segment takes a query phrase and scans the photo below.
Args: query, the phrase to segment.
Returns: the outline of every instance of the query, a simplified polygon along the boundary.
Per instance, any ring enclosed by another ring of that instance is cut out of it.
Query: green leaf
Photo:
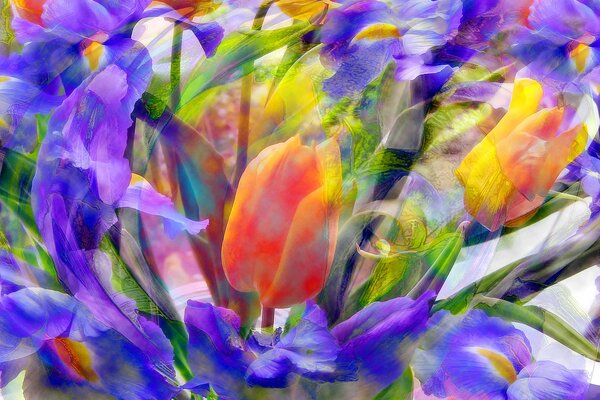
[[[419,297],[427,291],[432,290],[438,294],[456,261],[464,243],[464,233],[462,225],[457,232],[446,234],[436,240],[441,243],[432,251],[427,254],[431,266],[418,284],[410,291],[409,296],[415,298]],[[437,252],[441,247],[441,250],[438,254]]]
[[[34,218],[30,198],[31,185],[35,172],[35,163],[30,157],[8,149],[2,149],[4,157],[0,166],[0,201],[6,211],[12,214],[25,230],[31,249],[26,251],[13,248],[9,249],[16,256],[24,260],[29,264],[45,271],[54,281],[58,287],[58,280],[53,260],[41,243],[41,237]]]
[[[0,172],[0,201],[15,214],[32,235],[39,239],[40,237],[37,226],[33,216],[33,211],[30,202],[30,195],[31,185],[35,172],[35,162],[27,156],[11,150],[3,149],[5,153],[1,171]]]
[[[386,216],[392,218],[388,214],[368,212],[355,215],[348,220],[341,228],[338,234],[335,254],[330,273],[324,286],[317,298],[317,302],[321,308],[325,310],[330,324],[334,323],[340,317],[345,304],[350,284],[357,269],[360,258],[357,253],[356,244],[360,244],[368,238],[368,232],[371,225],[375,223],[376,219]]]
[[[407,368],[401,376],[395,381],[375,396],[372,400],[411,400],[413,397],[413,374],[411,368]]]
[[[304,313],[306,308],[306,303],[301,303],[303,304],[296,305],[292,307],[289,315],[286,321],[284,329],[284,333],[287,333],[299,323]]]
[[[415,157],[413,154],[401,151],[383,148],[369,154],[370,161],[361,168],[358,174],[362,176],[366,176],[380,174],[387,174],[392,173],[395,171],[409,171],[415,161]]]
[[[599,235],[600,219],[596,219],[578,232],[578,233],[559,245],[550,248],[541,253],[522,258],[484,277],[463,289],[449,298],[435,304],[434,311],[445,309],[455,313],[460,313],[467,309],[477,295],[484,294],[489,297],[506,299],[514,302],[521,303],[528,301],[546,288],[597,264],[600,260],[600,246]]]
[[[253,64],[255,60],[280,48],[297,41],[305,34],[315,28],[307,23],[302,23],[275,30],[255,31],[231,34],[221,43],[215,55],[198,66],[192,73],[193,77],[183,90],[180,103],[180,108],[208,89],[236,80],[249,73],[254,69]]]
[[[492,107],[486,103],[454,103],[443,105],[429,115],[426,120],[424,129],[425,137],[424,149],[428,150],[439,147],[454,140],[489,117],[492,112]]]
[[[351,294],[344,311],[344,318],[348,317],[375,301],[382,301],[397,297],[409,295],[416,297],[430,289],[439,290],[455,262],[462,247],[463,237],[461,233],[453,232],[440,235],[431,242],[424,245],[415,252],[382,257],[367,281]]]
[[[558,341],[572,350],[594,361],[600,361],[600,352],[595,345],[590,342],[567,323],[553,313],[536,306],[522,306],[507,301],[482,297],[477,307],[485,311],[488,315],[500,317],[508,321],[522,323],[535,329]]]
[[[423,272],[423,267],[419,260],[419,256],[406,254],[396,258],[392,261],[382,260],[378,262],[368,280],[350,295],[344,314],[348,317],[375,301],[384,300],[393,297],[400,297],[407,294],[414,285],[418,283]]]
[[[174,362],[176,367],[185,379],[190,379],[193,375],[187,361],[187,345],[188,337],[183,323],[177,320],[177,314],[166,291],[156,284],[151,288],[152,296],[148,292],[149,283],[141,284],[136,277],[132,270],[124,261],[107,235],[102,240],[99,247],[111,260],[112,268],[112,285],[115,290],[134,300],[139,311],[148,315],[158,317],[159,324],[165,335],[171,342],[174,352]],[[127,247],[132,244],[127,242],[127,236],[122,236],[120,242],[121,252],[132,251]],[[138,278],[141,272],[146,280],[152,280],[154,276],[147,266],[142,271],[138,271]],[[153,299],[159,299],[159,304]]]
[[[166,337],[170,340],[174,353],[174,362],[175,366],[184,379],[188,380],[194,377],[187,359],[188,359],[188,336],[184,324],[180,321],[164,318],[159,319],[160,326]]]

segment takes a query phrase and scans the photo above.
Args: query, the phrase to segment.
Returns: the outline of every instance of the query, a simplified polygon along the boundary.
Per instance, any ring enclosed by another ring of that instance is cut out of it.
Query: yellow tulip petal
[[[488,133],[487,137],[494,143],[509,135],[514,128],[526,118],[536,111],[543,96],[543,90],[541,84],[535,80],[527,79],[520,79],[515,82],[512,96],[508,111],[495,127]]]
[[[468,170],[468,177],[464,183],[465,188],[464,201],[466,210],[482,224],[492,231],[496,230],[503,225],[506,220],[508,202],[515,190],[513,186],[503,173],[497,159],[495,147],[489,140],[485,139],[476,146],[471,153],[473,157],[468,160],[464,160],[457,172],[460,180],[461,170]]]
[[[275,2],[285,14],[293,18],[300,20],[308,21],[322,13],[329,7],[331,1],[325,0],[279,0]]]

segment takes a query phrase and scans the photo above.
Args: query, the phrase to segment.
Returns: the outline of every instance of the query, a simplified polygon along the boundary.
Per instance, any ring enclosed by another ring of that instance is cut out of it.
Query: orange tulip
[[[248,166],[241,177],[225,233],[222,250],[223,266],[228,280],[235,289],[244,292],[257,291],[262,304],[267,307],[282,308],[300,303],[316,295],[323,287],[334,255],[341,191],[341,168],[339,147],[333,138],[315,148],[302,145],[298,137],[294,137],[283,143],[277,144],[264,149]]]
[[[220,2],[216,2],[212,0],[159,0],[159,2],[165,4],[169,6],[183,15],[189,18],[196,16],[200,16],[205,15],[210,13],[216,9],[220,6]]]
[[[41,16],[43,12],[43,6],[47,0],[13,0],[13,4],[16,10],[20,17],[29,21],[35,23],[39,25],[43,25],[42,21]]]
[[[543,95],[543,89],[536,80],[522,79],[516,81],[508,112],[480,143],[475,146],[458,167],[456,174],[465,189],[464,200],[466,210],[483,225],[493,231],[503,226],[518,226],[527,221],[542,203],[561,171],[586,148],[587,132],[585,125],[580,124],[559,134],[564,114],[564,108],[547,108],[536,112]]]

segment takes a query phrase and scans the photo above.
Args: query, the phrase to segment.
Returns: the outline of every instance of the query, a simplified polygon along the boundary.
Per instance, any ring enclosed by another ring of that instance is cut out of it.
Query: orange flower
[[[220,2],[216,2],[212,0],[159,0],[159,2],[165,4],[169,6],[180,13],[180,14],[189,18],[205,15],[210,13],[217,9],[220,5]]]
[[[20,17],[29,21],[35,23],[39,25],[43,25],[42,21],[41,16],[43,12],[43,6],[47,0],[13,0],[13,4],[16,10]]]
[[[456,171],[456,175],[465,188],[464,201],[466,210],[482,224],[493,231],[503,226],[517,226],[527,221],[542,203],[561,171],[584,150],[587,138],[586,126],[581,124],[558,134],[563,120],[564,108],[547,108],[536,112],[543,95],[543,89],[538,82],[528,79],[521,79],[516,81],[508,112],[480,143],[476,145],[461,163]]]
[[[315,148],[301,145],[299,137],[293,137],[284,143],[276,144],[265,149],[248,165],[241,178],[225,233],[222,250],[223,265],[228,280],[235,289],[244,292],[257,291],[262,304],[268,307],[283,308],[302,302],[314,296],[322,289],[334,255],[341,191],[341,168],[339,147],[333,138]]]

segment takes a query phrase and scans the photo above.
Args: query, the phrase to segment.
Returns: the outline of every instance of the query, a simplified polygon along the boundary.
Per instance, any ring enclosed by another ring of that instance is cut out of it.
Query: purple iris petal
[[[416,353],[412,365],[416,376],[421,381],[424,392],[438,397],[455,396],[462,398],[505,398],[507,390],[511,382],[522,369],[531,362],[531,352],[529,343],[523,333],[499,318],[488,317],[483,311],[475,310],[463,317],[453,316],[446,313],[437,314],[430,322],[427,335],[420,350]]]
[[[584,370],[569,370],[560,364],[550,361],[540,361],[527,366],[519,373],[517,381],[510,385],[507,392],[508,400],[550,400],[555,399],[576,400],[585,398],[588,388],[588,378]]]
[[[600,210],[600,142],[593,140],[587,150],[576,159],[568,166],[569,172],[563,179],[570,182],[580,181],[584,191],[590,196],[592,200],[590,205],[590,209],[593,215],[597,214]]]
[[[75,43],[81,41],[82,37],[91,37],[98,34],[109,34],[121,28],[130,21],[135,21],[142,13],[145,8],[150,4],[151,0],[122,0],[117,2],[110,0],[81,0],[77,1],[63,0],[47,0],[44,6],[44,11],[41,17],[44,24],[49,30],[68,41]]]
[[[530,75],[539,80],[554,80],[557,84],[574,81],[588,74],[598,67],[600,63],[600,51],[596,38],[600,36],[600,15],[597,11],[598,7],[591,2],[575,0],[567,0],[558,2],[535,1],[529,8],[528,27],[514,31],[511,41],[518,44],[510,48],[510,52],[526,64]],[[572,58],[572,51],[576,49],[581,45],[588,46],[585,50],[590,52],[586,57],[584,64],[577,66]]]
[[[174,379],[174,372],[170,364],[154,364],[145,353],[147,349],[140,349],[113,330],[98,322],[81,303],[66,294],[43,289],[23,289],[0,298],[0,344],[0,387],[4,386],[18,375],[24,368],[26,372],[24,384],[27,398],[66,398],[102,398],[106,397],[134,399],[170,399],[177,391],[171,383]],[[156,338],[162,337],[162,346],[168,346],[167,340],[156,325],[144,320],[145,329]],[[61,353],[63,346],[78,346],[78,351],[67,361],[64,354],[71,354],[72,349],[68,347]],[[91,363],[87,367],[85,361],[88,357]]]
[[[246,375],[248,383],[252,385],[259,385],[265,387],[285,387],[289,384],[290,374],[297,374],[314,380],[333,381],[338,377],[336,361],[340,348],[336,340],[328,330],[326,315],[317,305],[310,301],[303,316],[296,326],[289,331],[286,335],[269,350],[259,356],[249,367]]]
[[[145,213],[160,216],[163,218],[165,230],[169,237],[173,238],[179,233],[185,230],[192,234],[197,234],[208,226],[208,220],[200,221],[194,221],[185,217],[176,210],[172,201],[167,197],[159,193],[146,181],[141,178],[138,182],[132,183],[127,189],[123,196],[118,201],[117,206],[133,208]]]
[[[253,360],[252,354],[246,350],[246,346],[239,334],[240,320],[238,316],[230,310],[213,306],[209,304],[190,300],[187,304],[184,320],[189,334],[189,343],[188,347],[190,367],[196,378],[187,386],[197,390],[201,395],[207,395],[208,384],[219,394],[219,398],[228,399],[237,399],[241,397],[245,389],[245,375],[247,367]]]
[[[322,52],[323,62],[337,70],[335,75],[324,82],[324,90],[335,97],[352,96],[360,92],[382,72],[392,58],[398,60],[415,57],[418,61],[412,61],[411,65],[420,65],[420,68],[411,68],[409,73],[398,73],[396,77],[403,80],[410,80],[417,76],[442,71],[445,66],[428,66],[433,50],[443,45],[455,35],[462,15],[461,2],[457,0],[442,0],[438,1],[422,0],[396,1],[389,5],[378,1],[361,0],[342,2],[341,7],[331,11],[322,30],[322,40],[325,46]],[[373,35],[366,31],[372,28],[380,34]],[[388,33],[382,38],[377,36],[384,32]],[[408,69],[399,65],[402,70]]]
[[[537,1],[531,5],[528,20],[531,27],[536,33],[558,45],[562,45],[579,38],[586,34],[596,36],[600,36],[600,27],[598,24],[600,17],[589,7],[584,2],[576,0],[562,0],[557,2]]]
[[[424,330],[429,316],[430,302],[434,295],[430,291],[417,300],[408,298],[398,298],[383,302],[375,302],[335,327],[331,332],[340,344],[341,350],[338,362],[343,365],[357,365],[359,377],[377,385],[382,389],[390,384],[401,375],[406,367],[416,345],[416,340]]]
[[[384,2],[369,0],[344,1],[341,8],[331,10],[328,15],[327,22],[322,28],[321,37],[322,42],[327,45],[339,44],[350,41],[357,33],[365,27],[371,24],[385,22],[393,23],[394,16],[390,8]]]
[[[62,100],[62,96],[56,96],[50,95],[41,90],[34,84],[18,79],[10,79],[0,83],[0,119],[3,123],[0,126],[0,142],[2,146],[8,148],[21,152],[31,152],[36,144],[37,138],[37,129],[36,125],[35,114],[44,114],[60,104]]]
[[[128,127],[132,122],[130,118],[135,102],[141,95],[149,79],[151,70],[147,52],[133,47],[113,64],[90,77],[67,98],[51,117],[47,134],[41,146],[36,172],[32,185],[32,204],[37,224],[54,261],[58,276],[67,289],[106,324],[118,330],[138,347],[144,348],[154,360],[167,363],[170,356],[164,353],[155,336],[148,335],[136,311],[135,302],[114,292],[111,282],[111,261],[98,249],[99,241],[116,220],[114,208],[127,189],[131,176],[128,160],[124,158]]]
[[[392,59],[389,43],[395,39],[389,39],[358,47],[341,58],[341,63],[334,76],[324,81],[323,86],[324,90],[333,96],[338,97],[352,96],[358,93],[363,89],[380,74]]]

